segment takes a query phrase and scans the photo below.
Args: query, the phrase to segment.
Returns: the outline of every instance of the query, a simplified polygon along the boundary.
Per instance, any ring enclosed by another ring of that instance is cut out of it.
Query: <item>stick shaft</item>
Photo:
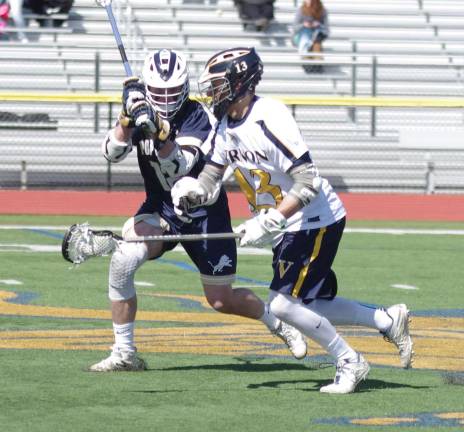
[[[126,75],[128,77],[133,75],[131,67],[128,60],[122,40],[120,35],[114,15],[111,7],[111,3],[104,6],[106,10],[112,29],[113,34],[115,38],[123,63]]]
[[[133,237],[124,239],[125,241],[132,242],[157,241],[189,241],[210,240],[227,239],[234,238],[232,239],[240,238],[242,235],[238,233],[229,232],[225,233],[215,233],[193,234],[166,235],[142,236]]]

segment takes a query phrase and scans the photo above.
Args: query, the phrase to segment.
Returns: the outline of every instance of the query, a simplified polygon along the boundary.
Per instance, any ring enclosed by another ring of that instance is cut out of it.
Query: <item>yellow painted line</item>
[[[450,413],[445,413],[433,414],[437,417],[444,419],[464,419],[464,412],[452,412]]]
[[[121,97],[114,94],[109,95],[94,93],[81,93],[77,94],[73,93],[63,93],[59,94],[43,93],[26,93],[22,94],[16,92],[12,93],[6,92],[0,92],[0,101],[13,101],[22,102],[26,101],[35,102],[75,102],[84,103],[107,103],[112,102],[121,104]]]
[[[362,97],[336,96],[329,95],[325,96],[313,96],[299,97],[277,96],[275,97],[288,105],[329,106],[372,107],[396,107],[413,108],[417,107],[444,108],[464,108],[464,99],[460,97],[454,98],[436,98],[414,97]],[[21,102],[25,101],[36,102],[104,103],[116,103],[120,104],[121,98],[119,94],[85,93],[26,93],[22,94],[15,92],[0,92],[0,101],[16,101]],[[195,101],[200,98],[192,97]]]
[[[164,327],[142,328],[136,327],[136,342],[141,352],[164,353],[198,353],[216,355],[259,355],[290,356],[289,352],[277,337],[271,335],[262,323],[244,318],[212,312],[162,312],[138,311],[138,320],[164,322]],[[108,321],[108,329],[92,329],[5,331],[0,331],[0,349],[88,350],[107,351],[113,342],[110,311],[15,304],[6,302],[18,295],[14,292],[0,291],[0,315],[6,315],[96,319],[104,319]],[[411,331],[414,339],[416,355],[414,365],[418,369],[431,369],[453,371],[464,371],[463,355],[464,351],[464,318],[424,317],[413,317]],[[384,342],[376,330],[351,327],[340,327],[340,332],[356,350],[362,351],[372,364],[400,367],[398,352],[394,345]],[[154,296],[193,300],[207,306],[204,296],[159,294]],[[309,356],[326,355],[324,351],[313,342],[309,340]],[[169,326],[171,322],[176,325]]]
[[[403,417],[378,417],[380,418],[357,419],[353,419],[349,422],[356,425],[374,426],[398,425],[404,423],[415,423],[418,419],[413,417],[409,418]]]
[[[396,97],[349,97],[319,96],[317,97],[303,97],[299,98],[289,97],[279,97],[285,104],[292,105],[330,106],[374,107],[394,107],[413,108],[417,107],[452,108],[460,108],[464,107],[464,98],[424,98],[418,97],[414,98]]]
[[[17,304],[13,303],[9,303],[5,301],[16,297],[16,292],[0,291],[0,314],[7,315],[30,316],[55,317],[66,318],[78,318],[111,319],[111,315],[109,310],[80,309],[67,307],[55,307]],[[240,317],[233,315],[220,314],[216,312],[200,312],[196,313],[184,312],[160,312],[138,311],[137,316],[138,320],[157,321],[167,322],[168,321],[192,322],[215,323],[241,323],[249,321],[249,319]]]

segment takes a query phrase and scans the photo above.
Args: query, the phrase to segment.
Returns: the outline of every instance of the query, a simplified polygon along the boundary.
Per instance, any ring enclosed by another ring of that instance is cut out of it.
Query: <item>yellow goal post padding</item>
[[[285,96],[275,96],[275,98],[280,100],[287,105],[332,106],[365,107],[417,107],[440,108],[464,108],[464,98],[435,98],[413,97],[364,97],[324,96],[291,97]],[[84,103],[121,103],[121,96],[113,94],[89,93],[88,94],[82,93],[77,94],[71,93],[56,94],[52,93],[22,93],[0,92],[0,101],[12,101],[19,102],[23,101],[38,102],[61,102]]]

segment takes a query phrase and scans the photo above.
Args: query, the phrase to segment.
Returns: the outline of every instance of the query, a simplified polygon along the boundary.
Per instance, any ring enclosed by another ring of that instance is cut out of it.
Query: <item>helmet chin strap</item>
[[[232,102],[228,109],[228,116],[235,120],[239,120],[243,118],[247,114],[249,107],[250,102],[254,94],[254,93],[249,90],[246,93],[239,97],[236,101]]]

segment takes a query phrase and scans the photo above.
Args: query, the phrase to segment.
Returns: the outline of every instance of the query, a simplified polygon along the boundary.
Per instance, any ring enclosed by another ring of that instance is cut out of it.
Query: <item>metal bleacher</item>
[[[232,0],[122,0],[115,5],[115,12],[128,55],[135,72],[139,74],[143,59],[148,50],[164,47],[182,50],[188,56],[191,75],[191,89],[196,90],[196,80],[207,58],[217,50],[235,46],[255,46],[265,63],[264,76],[258,88],[261,95],[294,97],[309,96],[379,96],[464,97],[464,11],[460,0],[356,0],[326,0],[332,34],[324,43],[324,74],[306,74],[302,68],[302,61],[291,42],[291,28],[297,2],[293,0],[275,0],[275,20],[266,32],[244,31]],[[424,127],[460,131],[464,126],[463,112],[459,109],[422,108],[363,108],[295,105],[291,108],[321,170],[340,190],[429,191],[430,159],[436,156],[435,151],[403,148],[400,141],[400,129],[419,130]],[[132,155],[127,163],[114,167],[110,180],[106,164],[99,154],[100,141],[109,124],[109,106],[77,103],[38,103],[0,101],[0,146],[5,156],[0,164],[0,186],[16,184],[18,166],[27,161],[30,185],[65,185],[66,180],[56,174],[45,181],[34,173],[72,173],[80,186],[97,187],[100,181],[123,187],[138,184],[136,161]],[[0,40],[0,92],[90,93],[96,91],[119,94],[124,72],[105,11],[92,0],[76,0],[64,26],[56,29],[39,28],[31,22],[25,32],[29,38],[29,44],[18,42],[15,28],[7,27],[8,40]],[[464,192],[462,148],[440,153],[433,167],[435,192]],[[47,112],[56,123],[47,130],[29,130],[25,133],[2,127],[1,112],[32,113],[39,110]],[[44,154],[33,152],[31,146],[38,146]]]

